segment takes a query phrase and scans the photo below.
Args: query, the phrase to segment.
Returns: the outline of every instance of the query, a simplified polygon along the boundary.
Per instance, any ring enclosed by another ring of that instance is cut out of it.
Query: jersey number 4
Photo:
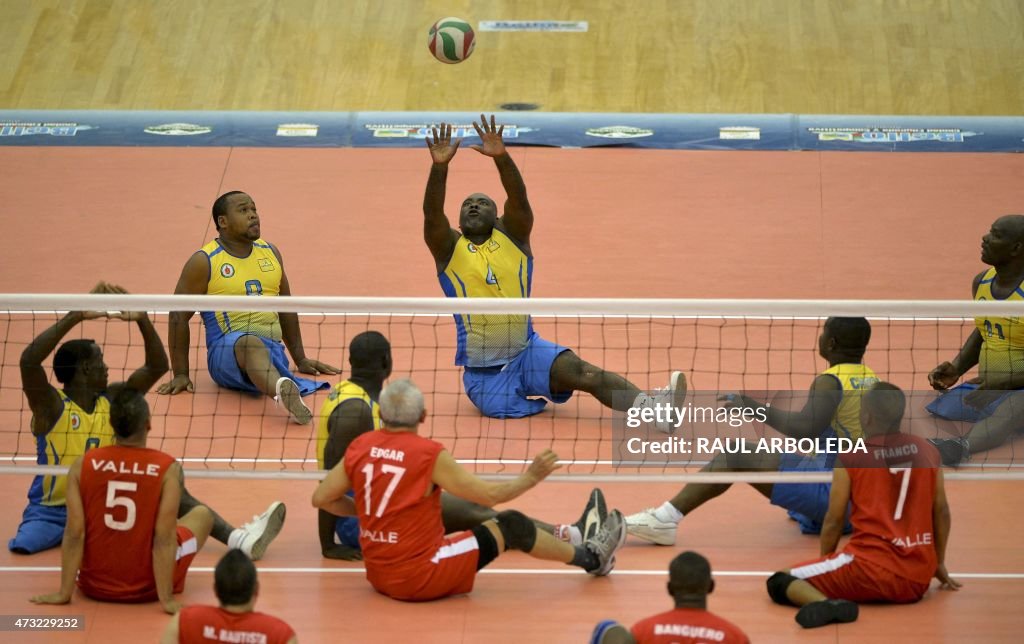
[[[365,511],[368,516],[372,514],[377,517],[381,517],[385,510],[396,488],[406,471],[404,468],[388,464],[381,464],[381,472],[384,474],[391,474],[392,478],[386,488],[380,503],[375,512],[372,509],[372,483],[374,475],[374,463],[368,463],[361,469],[365,476],[365,484],[364,493]]]
[[[104,513],[104,523],[106,527],[118,531],[130,531],[136,523],[136,505],[134,499],[128,496],[117,494],[121,492],[136,492],[138,486],[137,482],[115,481],[110,481],[107,486],[106,507],[111,510],[118,507],[124,507],[126,511],[124,520],[116,520],[112,512]]]

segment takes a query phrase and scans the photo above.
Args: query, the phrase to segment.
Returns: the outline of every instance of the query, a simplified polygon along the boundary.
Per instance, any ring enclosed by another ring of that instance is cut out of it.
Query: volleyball
[[[429,30],[428,45],[430,51],[435,58],[441,62],[448,64],[458,63],[468,58],[473,51],[475,44],[475,34],[470,24],[462,19],[454,17],[448,17],[437,21]]]

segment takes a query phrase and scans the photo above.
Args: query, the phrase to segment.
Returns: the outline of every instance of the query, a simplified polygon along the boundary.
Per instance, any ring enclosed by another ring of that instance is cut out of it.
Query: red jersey
[[[109,446],[92,449],[83,456],[80,485],[85,518],[85,535],[84,552],[78,580],[79,586],[86,595],[95,599],[126,602],[156,600],[157,596],[152,561],[154,533],[164,475],[175,461],[170,455],[148,448]]]
[[[853,534],[844,551],[887,568],[896,575],[914,581],[927,584],[935,572],[937,565],[933,519],[933,509],[940,458],[936,449],[925,440],[915,436],[900,433],[865,438],[867,453],[844,454],[840,457],[850,477]]]
[[[437,457],[444,448],[441,444],[408,431],[390,431],[385,429],[362,434],[351,443],[345,454],[343,466],[352,485],[360,526],[360,541],[368,579],[372,582],[387,577],[391,581],[428,563],[441,546],[445,535],[440,508],[440,487],[432,485],[432,474]]]
[[[693,644],[704,643],[749,644],[749,639],[745,633],[732,623],[704,609],[692,608],[677,608],[639,621],[631,628],[631,633],[638,644]]]
[[[187,606],[179,612],[178,641],[182,644],[198,644],[206,642],[242,642],[256,644],[285,644],[295,636],[293,629],[284,621],[272,616],[258,612],[234,613],[215,606]]]

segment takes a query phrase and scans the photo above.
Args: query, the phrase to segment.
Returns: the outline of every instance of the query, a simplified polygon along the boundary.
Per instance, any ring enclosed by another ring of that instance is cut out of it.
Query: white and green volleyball
[[[454,17],[448,17],[437,21],[429,30],[428,46],[431,53],[438,60],[444,63],[451,64],[458,63],[468,58],[473,51],[475,44],[475,34],[470,24],[462,19]]]

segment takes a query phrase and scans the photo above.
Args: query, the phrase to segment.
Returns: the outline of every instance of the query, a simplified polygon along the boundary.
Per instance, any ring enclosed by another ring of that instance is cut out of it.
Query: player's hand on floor
[[[953,591],[959,590],[962,586],[962,584],[950,577],[948,572],[944,564],[942,564],[937,567],[934,577],[940,581],[940,589],[955,590]]]
[[[945,390],[955,384],[960,377],[951,362],[946,361],[940,364],[931,371],[928,376],[929,382],[933,389],[940,390]]]
[[[167,394],[174,395],[183,391],[194,392],[194,386],[188,375],[178,375],[173,377],[170,381],[161,385],[156,391],[160,394]]]
[[[361,561],[363,558],[361,551],[344,545],[337,544],[322,551],[323,558],[347,561]]]
[[[313,375],[336,375],[341,371],[334,367],[316,360],[306,358],[298,363],[297,370],[301,373]]]
[[[538,482],[544,479],[555,470],[562,466],[558,463],[558,455],[550,449],[547,449],[535,456],[526,473]]]
[[[176,600],[172,599],[162,603],[162,608],[164,612],[170,615],[174,615],[180,611],[181,606]]]
[[[71,598],[70,596],[66,596],[59,592],[35,596],[29,599],[32,603],[39,604],[66,604],[70,602]]]

